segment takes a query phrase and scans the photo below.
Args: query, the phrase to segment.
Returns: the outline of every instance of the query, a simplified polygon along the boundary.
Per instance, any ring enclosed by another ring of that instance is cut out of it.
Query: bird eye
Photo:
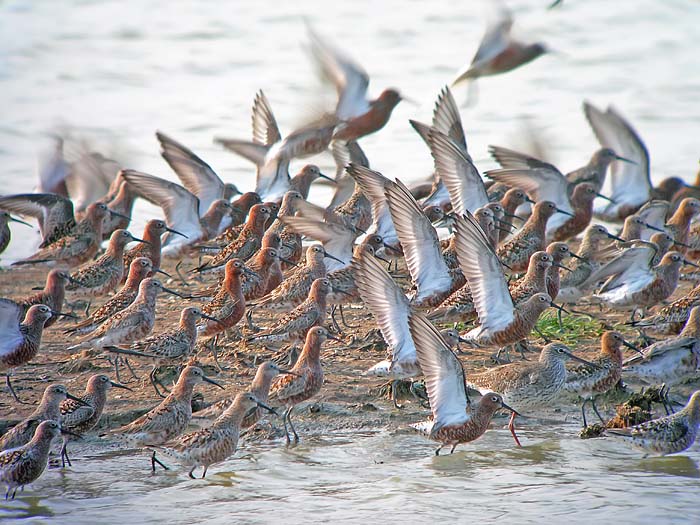
[[[492,402],[498,402],[498,397],[496,396],[492,396],[491,399]]]

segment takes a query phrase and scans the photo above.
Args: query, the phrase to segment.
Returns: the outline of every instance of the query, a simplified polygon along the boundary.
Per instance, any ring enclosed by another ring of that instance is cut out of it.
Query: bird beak
[[[172,276],[166,272],[160,269],[158,269],[154,272],[162,274],[169,278],[172,278]]]
[[[573,270],[557,262],[553,262],[552,265],[555,267],[561,268],[570,272],[574,271]]]
[[[350,296],[353,295],[345,291],[335,287],[331,287],[332,291],[338,293],[344,294],[345,295]]]
[[[580,260],[585,260],[585,258],[577,255],[578,254],[572,253],[574,252],[569,252],[569,255],[573,258]]]
[[[557,304],[552,301],[550,301],[550,306],[551,306],[561,311],[562,312],[569,314],[571,314],[571,312],[570,312],[560,305]]]
[[[214,317],[202,313],[201,316],[201,317],[205,319],[210,320],[224,326],[224,323],[220,320]]]
[[[131,221],[131,217],[128,216],[114,211],[110,209],[109,211],[112,216],[115,216]]]
[[[617,160],[632,164],[636,165],[638,163],[630,159],[617,155],[615,157],[616,161]]]
[[[626,242],[625,240],[616,235],[609,233],[607,233],[607,236],[611,239],[616,240],[622,242]]]
[[[344,264],[344,262],[338,258],[330,254],[326,251],[324,249],[324,256],[330,258],[339,262],[342,264]]]
[[[178,231],[168,227],[165,227],[166,231],[179,235],[185,238],[188,238],[188,236]]]
[[[662,229],[654,226],[647,223],[644,223],[646,227],[655,231],[664,233],[666,231]]]
[[[499,222],[499,223],[507,226],[512,229],[515,228],[515,225],[509,222],[502,219]]]
[[[176,296],[183,298],[190,298],[186,296],[168,288],[161,286],[161,288],[164,292],[169,293]]]
[[[685,243],[679,242],[681,241],[675,241],[674,239],[673,243],[680,246],[687,248],[691,248],[689,247],[691,246]]]
[[[322,173],[319,173],[319,177],[327,180],[333,183],[333,184],[337,184],[337,181],[334,179]]]
[[[260,407],[265,409],[271,413],[276,414],[274,415],[279,415],[276,411],[275,409],[264,403],[256,400],[257,405]]]
[[[526,196],[525,199],[525,201],[532,204],[536,204],[536,201],[535,201],[528,196]]]
[[[499,261],[503,267],[504,266],[507,269],[512,272],[514,270],[509,265],[502,261]]]
[[[526,219],[515,214],[507,213],[509,212],[504,212],[504,216],[517,219],[523,222],[526,222]]]
[[[132,240],[138,242],[143,243],[148,245],[152,245],[152,243],[148,241],[138,238],[137,238],[132,235]]]
[[[61,428],[60,433],[63,435],[67,435],[72,436],[78,439],[82,439],[83,436],[82,435],[68,430],[63,428]]]
[[[203,381],[214,385],[222,389],[225,389],[224,386],[212,379],[206,376],[202,376]]]
[[[129,387],[120,383],[114,382],[115,381],[110,381],[111,385],[114,387],[124,389],[129,391],[133,391],[134,390]]]
[[[470,343],[471,342],[467,339],[461,336],[458,336],[458,342],[466,343]]]
[[[391,262],[390,260],[386,259],[383,257],[375,253],[374,257],[375,256],[378,259],[388,264],[392,263]]]
[[[622,343],[625,347],[629,348],[635,351],[641,355],[643,355],[643,353],[641,349],[634,345],[624,340],[623,339]]]
[[[10,217],[9,220],[11,222],[15,222],[31,227],[29,228],[33,228],[34,227],[30,224],[26,222],[19,219],[13,218],[15,217]]]
[[[243,264],[242,269],[243,273],[250,275],[256,275],[256,273],[248,268],[244,265]]]
[[[329,339],[343,343],[345,343],[346,342],[341,339],[330,334],[330,333],[328,334],[327,335],[328,340]]]
[[[364,230],[356,226],[351,226],[352,228],[353,233],[360,234],[365,234],[368,233]]]
[[[280,256],[278,256],[278,259],[281,261],[294,267],[298,267],[298,264],[293,262],[290,260]]]
[[[79,405],[84,406],[88,406],[90,405],[81,399],[68,393],[66,395],[67,398],[77,402]]]
[[[401,251],[391,246],[386,243],[383,243],[384,248],[393,252],[400,255],[401,253]]]
[[[596,192],[596,196],[598,197],[614,204],[616,204],[616,201],[613,199],[602,194],[598,192]]]
[[[571,359],[572,359],[588,366],[595,369],[601,369],[601,367],[600,366],[596,364],[579,357],[567,352],[567,353]]]
[[[510,411],[517,416],[520,416],[520,414],[514,409],[508,405],[504,402],[501,402],[501,407]]]
[[[557,207],[555,208],[558,213],[561,213],[567,215],[571,217],[575,217],[573,216],[575,215],[567,211],[561,209]]]
[[[75,319],[79,319],[79,317],[72,314],[69,314],[51,310],[51,312],[52,316],[56,316],[67,317]]]
[[[688,259],[683,259],[683,264],[686,265],[692,266],[698,268],[700,268],[700,266],[692,262],[687,260]]]

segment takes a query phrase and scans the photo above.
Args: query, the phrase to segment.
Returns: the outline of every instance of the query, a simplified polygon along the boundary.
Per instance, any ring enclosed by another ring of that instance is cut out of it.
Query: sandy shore
[[[385,346],[379,337],[371,314],[360,306],[346,309],[345,317],[349,324],[358,328],[343,328],[345,344],[328,340],[321,355],[326,379],[319,396],[297,407],[295,418],[302,433],[315,433],[334,429],[398,427],[424,419],[429,412],[421,406],[419,400],[409,395],[403,401],[405,409],[397,410],[381,391],[382,379],[364,376],[363,372],[385,357]],[[80,354],[65,350],[78,339],[61,332],[74,323],[73,318],[59,322],[45,331],[40,352],[32,362],[14,371],[13,384],[21,399],[29,404],[16,404],[3,386],[0,395],[0,435],[9,426],[31,412],[49,383],[62,383],[75,395],[81,394],[89,377],[97,373],[104,373],[115,379],[113,367],[102,357],[83,359]],[[197,388],[196,408],[202,408],[226,396],[231,396],[248,387],[259,363],[271,359],[279,360],[280,364],[288,365],[283,351],[227,340],[220,344],[219,359],[225,370],[220,373],[216,368],[211,354],[205,350],[197,356],[198,363],[210,375],[225,385],[225,392],[208,385]],[[121,375],[134,392],[112,389],[100,427],[108,428],[130,421],[159,402],[148,380],[150,365],[131,360],[140,379],[133,379],[125,369]],[[570,343],[573,351],[584,358],[593,359],[599,350],[599,333],[614,327],[633,340],[638,336],[622,324],[628,313],[602,311],[597,307],[576,309],[589,312],[595,317],[584,336],[563,332],[562,339]],[[32,287],[43,285],[47,268],[22,267],[0,271],[0,295],[11,298],[19,298],[29,293]],[[200,299],[186,300],[163,294],[158,297],[155,334],[178,322],[181,309],[192,304],[201,304]],[[466,373],[494,365],[491,359],[494,349],[471,349],[463,346],[461,357]],[[188,287],[178,280],[170,281],[166,286],[186,292],[210,285],[214,278],[208,278],[202,283],[191,280]],[[254,439],[264,439],[281,435],[278,427],[271,434],[269,425],[265,425],[250,435]],[[569,403],[562,397],[561,411],[567,417],[577,417],[578,407],[572,398]],[[530,341],[532,351],[526,357],[535,360],[543,339],[534,336]],[[165,384],[175,378],[175,368],[159,373]],[[255,323],[264,326],[270,324],[272,319],[256,312]],[[682,283],[674,298],[688,291],[690,283]],[[92,310],[106,301],[105,297],[94,301]],[[165,269],[174,275],[174,265],[166,263]],[[598,406],[605,407],[607,401],[601,400]],[[184,266],[188,268],[195,261],[187,261]],[[276,421],[273,426],[281,427],[281,421]]]

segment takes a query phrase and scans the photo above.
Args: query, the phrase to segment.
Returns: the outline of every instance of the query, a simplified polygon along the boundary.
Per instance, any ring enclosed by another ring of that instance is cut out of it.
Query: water
[[[160,129],[193,148],[223,176],[245,190],[254,187],[251,165],[211,144],[213,135],[249,137],[249,109],[255,92],[262,87],[270,99],[283,133],[302,121],[304,113],[317,107],[322,90],[304,52],[304,16],[321,32],[347,49],[370,73],[372,94],[393,85],[422,104],[417,108],[402,102],[386,129],[362,141],[372,165],[389,176],[411,181],[425,178],[433,166],[427,150],[406,122],[409,117],[428,121],[436,93],[473,54],[483,30],[483,9],[475,2],[398,0],[341,2],[297,1],[283,7],[259,2],[79,1],[7,1],[0,3],[0,91],[4,105],[0,133],[0,193],[32,191],[36,156],[47,146],[47,132],[68,126],[89,137],[131,167],[174,180],[173,174],[159,156],[154,131]],[[574,426],[533,425],[524,432],[531,445],[516,451],[506,430],[496,430],[451,457],[432,457],[433,444],[417,436],[379,429],[366,435],[333,435],[307,439],[298,449],[286,451],[277,445],[244,447],[245,456],[214,468],[206,481],[192,481],[172,472],[150,477],[144,457],[103,452],[77,462],[70,472],[49,471],[13,504],[0,504],[0,519],[12,516],[73,523],[116,522],[221,523],[225,522],[414,520],[429,510],[437,520],[539,522],[544,512],[577,523],[602,518],[627,522],[697,520],[698,449],[677,457],[648,460],[610,440],[579,441]],[[527,40],[541,39],[558,51],[506,76],[480,81],[478,106],[462,110],[470,150],[481,170],[495,167],[485,151],[488,144],[521,145],[516,135],[526,117],[545,139],[551,157],[564,171],[580,166],[598,145],[580,110],[584,98],[602,107],[612,103],[631,121],[650,148],[654,181],[673,174],[691,180],[697,166],[700,74],[697,44],[700,5],[693,0],[621,2],[566,0],[562,9],[545,11],[545,1],[513,1],[519,33]],[[31,254],[38,239],[18,225],[5,261]],[[133,231],[159,210],[138,202]],[[311,199],[322,203],[329,197],[325,188],[314,188]],[[332,170],[329,155],[316,160],[323,168]]]

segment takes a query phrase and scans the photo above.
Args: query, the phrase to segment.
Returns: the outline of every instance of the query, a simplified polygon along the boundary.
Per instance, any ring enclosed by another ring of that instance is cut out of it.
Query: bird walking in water
[[[48,420],[40,423],[37,427],[32,438],[27,444],[0,452],[0,481],[8,486],[4,499],[14,499],[18,488],[31,483],[40,477],[47,466],[51,443],[62,431],[59,423],[53,420]]]
[[[193,366],[186,366],[181,372],[177,382],[170,393],[160,404],[132,422],[109,432],[108,436],[124,442],[131,447],[144,447],[148,445],[161,445],[175,438],[185,431],[192,417],[192,398],[195,387],[203,381],[223,389],[222,385],[205,375],[200,368]],[[151,459],[151,466],[154,473],[156,463],[167,469],[156,457],[154,450]]]
[[[555,402],[565,384],[567,376],[565,362],[572,359],[599,370],[599,366],[573,355],[568,347],[560,343],[550,343],[542,349],[538,362],[520,362],[507,364],[492,368],[480,373],[470,374],[466,383],[468,388],[475,390],[485,395],[492,391],[501,394],[501,398],[521,414],[528,416],[533,411],[549,406]],[[514,423],[516,412],[512,412],[509,428],[517,445],[521,446],[520,442],[515,433]]]
[[[29,442],[32,438],[39,424],[44,421],[51,420],[59,422],[61,417],[60,408],[60,404],[67,399],[71,399],[79,403],[83,403],[80,399],[70,394],[64,385],[56,384],[52,384],[45,389],[39,404],[31,414],[0,437],[0,450],[5,450],[21,446]]]
[[[111,381],[107,375],[94,375],[89,379],[84,393],[79,400],[67,399],[60,404],[61,417],[61,426],[73,434],[64,434],[61,452],[62,465],[65,469],[66,462],[71,467],[71,462],[67,452],[67,447],[72,435],[82,435],[92,430],[98,424],[107,401],[107,393],[113,387],[119,388],[131,391],[131,388],[119,383]]]
[[[17,403],[21,403],[11,383],[10,377],[12,370],[29,362],[38,354],[45,322],[53,315],[61,315],[57,312],[53,312],[47,305],[35,305],[30,307],[22,319],[23,308],[9,299],[0,299],[0,373],[5,373],[7,388]]]
[[[317,326],[307,332],[305,344],[294,366],[289,373],[277,377],[270,390],[270,399],[278,401],[286,407],[283,419],[287,445],[291,444],[287,423],[293,435],[295,445],[300,440],[291,420],[291,416],[294,406],[316,395],[321,389],[324,377],[320,359],[321,348],[326,339],[340,340],[329,334],[325,327]]]
[[[462,365],[435,327],[419,312],[414,311],[409,314],[410,333],[414,341],[419,363],[425,377],[427,390],[433,416],[433,420],[410,425],[431,439],[440,443],[434,454],[439,455],[441,449],[450,444],[452,454],[458,444],[471,442],[481,437],[487,429],[493,415],[498,409],[509,409],[514,415],[518,413],[505,403],[501,395],[493,392],[484,393],[477,406],[471,407],[465,386],[465,375]]]
[[[611,331],[606,331],[601,338],[601,347],[599,357],[592,361],[598,368],[582,365],[568,371],[564,390],[577,393],[582,399],[581,407],[583,427],[587,427],[585,408],[586,404],[590,403],[593,410],[603,424],[605,423],[596,406],[595,401],[596,397],[615,387],[620,380],[622,371],[623,355],[620,347],[624,346],[641,353],[639,349],[625,340],[619,332]]]
[[[606,429],[606,433],[621,439],[625,442],[645,452],[645,456],[650,454],[663,456],[684,451],[691,447],[695,441],[700,423],[700,391],[695,391],[684,408],[676,413],[631,427],[619,429]]]
[[[159,446],[154,446],[153,449],[187,467],[191,467],[188,476],[194,480],[194,470],[198,467],[203,467],[202,480],[206,475],[208,468],[213,464],[222,462],[235,453],[237,449],[242,422],[247,414],[259,406],[273,412],[272,408],[258,400],[249,391],[237,395],[232,404],[215,420],[211,426],[189,433],[180,436],[174,440]]]

